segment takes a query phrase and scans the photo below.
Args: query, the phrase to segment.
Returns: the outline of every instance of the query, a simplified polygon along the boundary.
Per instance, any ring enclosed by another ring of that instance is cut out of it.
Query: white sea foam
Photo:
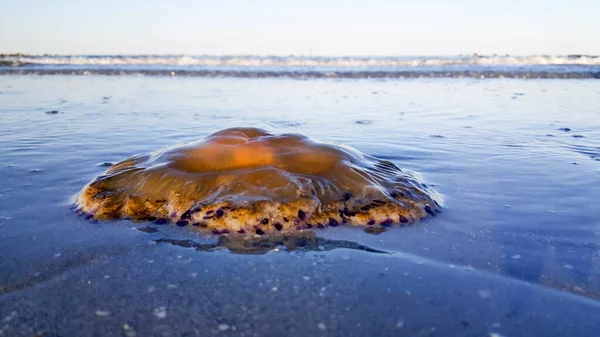
[[[87,56],[83,55],[63,56],[26,56],[8,56],[0,57],[0,61],[15,62],[15,64],[62,65],[124,66],[129,65],[145,66],[159,65],[166,66],[207,66],[212,67],[225,66],[248,67],[300,67],[319,68],[323,67],[348,68],[427,67],[452,66],[523,66],[546,65],[600,65],[600,57],[580,55],[560,56],[535,55],[531,56],[464,56],[442,57],[342,57],[268,56],[165,56],[158,55],[110,56]]]
[[[477,56],[425,57],[333,57],[281,56],[206,56],[164,55],[97,56],[91,55],[0,55],[0,74],[32,74],[109,75],[190,76],[219,77],[249,77],[253,78],[276,77],[301,78],[412,78],[416,77],[485,78],[547,78],[560,79],[579,78],[600,79],[600,57],[583,55],[549,56],[542,55],[526,56]]]

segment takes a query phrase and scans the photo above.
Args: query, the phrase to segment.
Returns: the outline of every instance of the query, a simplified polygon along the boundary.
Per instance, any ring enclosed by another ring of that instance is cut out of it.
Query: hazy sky
[[[103,54],[249,54],[306,55],[310,53],[314,55],[449,55],[478,53],[483,54],[600,54],[600,0],[508,0],[498,1],[476,0],[411,0],[332,1],[322,0],[214,0],[208,1],[174,0],[155,1],[149,0],[0,0],[0,53]]]

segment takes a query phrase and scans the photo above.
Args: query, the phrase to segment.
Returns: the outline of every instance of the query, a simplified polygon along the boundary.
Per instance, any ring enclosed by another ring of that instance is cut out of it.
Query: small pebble
[[[318,323],[317,327],[321,330],[324,330],[322,331],[326,330],[326,326],[325,324],[321,322],[322,323]]]
[[[222,332],[226,331],[230,329],[230,326],[226,324],[219,324],[218,326],[218,330]]]
[[[137,335],[137,334],[132,326],[126,323],[123,326],[123,334],[127,337],[136,337]]]
[[[166,307],[162,306],[161,307],[155,308],[153,311],[153,315],[159,319],[163,319],[167,317],[167,314]]]

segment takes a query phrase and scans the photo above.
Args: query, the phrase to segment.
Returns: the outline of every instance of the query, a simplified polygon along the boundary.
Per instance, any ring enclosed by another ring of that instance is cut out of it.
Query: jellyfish
[[[258,234],[299,231],[309,228],[344,225],[357,226],[378,226],[405,225],[439,213],[441,209],[441,196],[421,181],[415,172],[399,168],[390,161],[379,159],[342,144],[322,142],[299,134],[274,134],[258,128],[231,128],[212,133],[202,140],[169,147],[147,154],[137,155],[113,165],[83,188],[74,199],[78,211],[97,220],[106,220],[123,218],[138,221],[153,221],[159,224],[174,223],[179,226],[193,226],[211,231],[216,234],[237,233]]]

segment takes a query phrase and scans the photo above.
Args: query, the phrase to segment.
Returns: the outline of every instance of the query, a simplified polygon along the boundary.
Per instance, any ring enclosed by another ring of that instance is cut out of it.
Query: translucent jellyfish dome
[[[231,128],[211,134],[203,140],[162,149],[153,153],[134,156],[114,165],[83,188],[76,198],[77,209],[99,220],[123,218],[154,221],[161,223],[173,222],[181,226],[190,225],[209,229],[216,233],[252,233],[259,234],[302,230],[307,228],[342,225],[365,226],[386,226],[411,223],[440,211],[439,195],[421,182],[415,173],[397,167],[391,162],[367,155],[347,146],[322,142],[297,134],[273,134],[258,128]]]

